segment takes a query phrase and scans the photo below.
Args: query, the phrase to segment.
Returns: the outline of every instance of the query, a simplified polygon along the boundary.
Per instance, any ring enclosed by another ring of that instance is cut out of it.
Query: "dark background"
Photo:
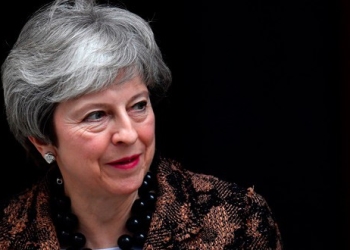
[[[165,154],[182,161],[187,168],[205,173],[213,174],[245,186],[254,186],[255,190],[266,198],[278,221],[286,249],[292,250],[349,249],[345,236],[349,231],[343,230],[348,222],[345,211],[348,207],[348,183],[347,159],[346,154],[347,148],[347,110],[348,54],[348,20],[347,15],[349,8],[347,1],[320,0],[291,0],[281,1],[273,0],[217,1],[148,1],[124,0],[125,7],[151,21],[152,26],[165,60],[173,72],[173,83],[168,96],[157,109],[157,147]],[[2,170],[0,178],[0,189],[3,196],[17,192],[30,183],[37,173],[25,159],[25,154],[9,133],[4,115],[2,115]],[[45,1],[14,1],[1,6],[1,59],[3,60],[16,39],[20,29],[33,11]]]

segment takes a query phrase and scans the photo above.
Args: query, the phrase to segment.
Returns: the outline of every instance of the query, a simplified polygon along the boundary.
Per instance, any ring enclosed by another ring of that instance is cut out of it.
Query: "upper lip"
[[[118,164],[126,162],[129,162],[134,160],[138,158],[140,154],[134,154],[136,155],[127,156],[129,157],[124,157],[114,161],[107,163],[110,164]]]

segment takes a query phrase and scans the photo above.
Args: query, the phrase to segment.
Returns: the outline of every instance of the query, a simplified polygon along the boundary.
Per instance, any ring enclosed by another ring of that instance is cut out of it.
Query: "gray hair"
[[[50,117],[58,103],[89,93],[99,91],[107,87],[120,77],[120,84],[139,74],[151,93],[155,90],[165,93],[171,82],[171,72],[164,62],[149,23],[137,15],[117,6],[96,4],[94,0],[57,0],[37,11],[24,26],[17,40],[1,68],[6,113],[9,126],[16,139],[26,148],[25,142],[28,136],[33,136],[46,143],[53,143],[46,126],[50,126]]]

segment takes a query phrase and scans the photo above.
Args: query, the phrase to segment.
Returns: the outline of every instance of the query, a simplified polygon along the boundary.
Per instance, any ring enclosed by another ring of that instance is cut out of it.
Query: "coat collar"
[[[156,210],[153,216],[150,228],[147,242],[151,245],[159,245],[159,239],[163,240],[161,248],[169,248],[176,242],[178,243],[186,240],[192,238],[199,233],[201,227],[198,213],[194,211],[191,204],[196,203],[194,200],[195,195],[191,194],[194,192],[192,183],[188,178],[181,166],[176,162],[161,160],[157,168],[158,192],[158,196]]]

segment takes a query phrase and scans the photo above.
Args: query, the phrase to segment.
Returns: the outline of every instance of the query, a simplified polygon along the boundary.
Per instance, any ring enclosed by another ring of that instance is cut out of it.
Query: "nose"
[[[112,136],[112,143],[115,144],[131,144],[135,143],[138,137],[138,134],[134,124],[132,120],[128,115],[124,115],[123,117],[119,117],[116,119],[114,119],[113,127],[114,125]]]

